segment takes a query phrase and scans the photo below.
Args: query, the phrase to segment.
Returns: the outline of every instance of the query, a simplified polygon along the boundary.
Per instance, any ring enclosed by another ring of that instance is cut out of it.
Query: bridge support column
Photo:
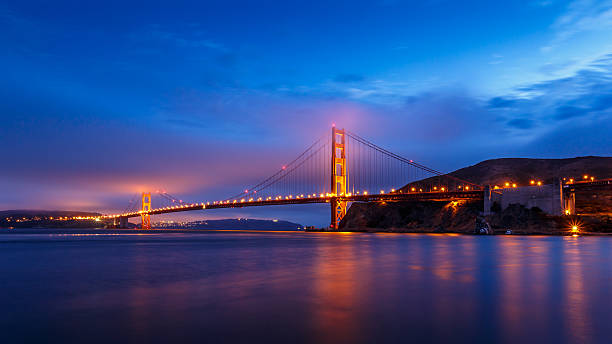
[[[563,197],[563,193],[562,182],[560,178],[556,178],[553,183],[552,206],[551,205],[552,210],[552,214],[558,216],[565,214],[565,206]]]
[[[568,191],[563,193],[564,213],[566,215],[575,215],[576,213],[575,197],[575,193],[572,189]]]
[[[331,221],[330,228],[333,230],[337,230],[343,217],[345,216],[346,212],[347,202],[339,200],[338,197],[343,197],[347,191],[347,178],[346,149],[345,143],[346,141],[345,129],[337,129],[334,125],[332,128],[332,148],[331,161],[332,165],[331,172],[331,190],[333,195],[331,202]]]
[[[128,228],[128,218],[126,217],[119,217],[119,223],[118,227],[122,229],[124,229]]]
[[[151,193],[147,193],[143,192],[142,195],[142,210],[143,212],[147,212],[151,210]],[[141,216],[141,228],[144,229],[151,229],[151,225],[150,214],[146,213],[142,213]]]
[[[483,212],[485,216],[491,214],[492,199],[491,186],[487,184],[484,188]]]

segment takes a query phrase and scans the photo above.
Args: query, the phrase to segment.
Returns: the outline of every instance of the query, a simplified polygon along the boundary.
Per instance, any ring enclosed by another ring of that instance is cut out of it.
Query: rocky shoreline
[[[418,202],[355,203],[351,206],[340,227],[341,231],[366,232],[428,233],[452,233],[479,234],[478,222],[483,221],[489,224],[491,230],[489,234],[504,234],[509,230],[513,234],[568,235],[573,225],[577,225],[581,233],[600,234],[612,233],[612,216],[608,215],[573,216],[550,216],[535,208],[529,209],[519,205],[513,205],[502,211],[495,212],[487,216],[482,216],[482,201],[455,201],[451,202]]]

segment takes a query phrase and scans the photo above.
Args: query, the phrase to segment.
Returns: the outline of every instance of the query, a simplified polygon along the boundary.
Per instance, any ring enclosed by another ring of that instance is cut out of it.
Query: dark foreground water
[[[92,235],[101,231],[68,230],[52,234],[25,234],[19,231],[0,230],[0,343],[101,342],[220,343],[224,342],[337,343],[612,343],[612,237],[544,237],[387,234],[333,234],[290,232],[228,232]],[[49,230],[30,230],[45,233]]]

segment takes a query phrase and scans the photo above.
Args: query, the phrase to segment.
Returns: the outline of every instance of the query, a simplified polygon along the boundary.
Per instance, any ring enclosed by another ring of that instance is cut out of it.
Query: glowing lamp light
[[[537,183],[538,186],[541,186],[542,184],[541,180],[540,182],[539,180]]]
[[[532,179],[530,182],[531,185],[534,185],[535,183],[534,179],[533,181]]]
[[[517,184],[513,183],[512,186],[514,188],[518,187],[517,186]]]
[[[508,183],[507,181],[504,185],[506,186],[504,187],[509,187],[510,185],[509,181]]]
[[[583,178],[583,179],[587,180],[589,176],[588,175],[584,175]]]

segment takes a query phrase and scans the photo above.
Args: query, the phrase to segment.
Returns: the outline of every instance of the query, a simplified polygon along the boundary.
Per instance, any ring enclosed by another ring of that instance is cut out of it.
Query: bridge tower
[[[342,219],[346,215],[347,202],[339,199],[339,197],[343,197],[347,191],[347,175],[346,152],[346,148],[345,144],[346,140],[345,129],[336,129],[335,124],[332,128],[332,148],[331,161],[332,165],[331,172],[331,192],[333,195],[331,199],[331,221],[330,228],[333,230],[337,230]]]
[[[151,193],[149,192],[147,193],[143,192],[142,195],[142,212],[146,212],[151,210]],[[141,224],[142,229],[151,229],[151,223],[150,214],[141,213]]]

